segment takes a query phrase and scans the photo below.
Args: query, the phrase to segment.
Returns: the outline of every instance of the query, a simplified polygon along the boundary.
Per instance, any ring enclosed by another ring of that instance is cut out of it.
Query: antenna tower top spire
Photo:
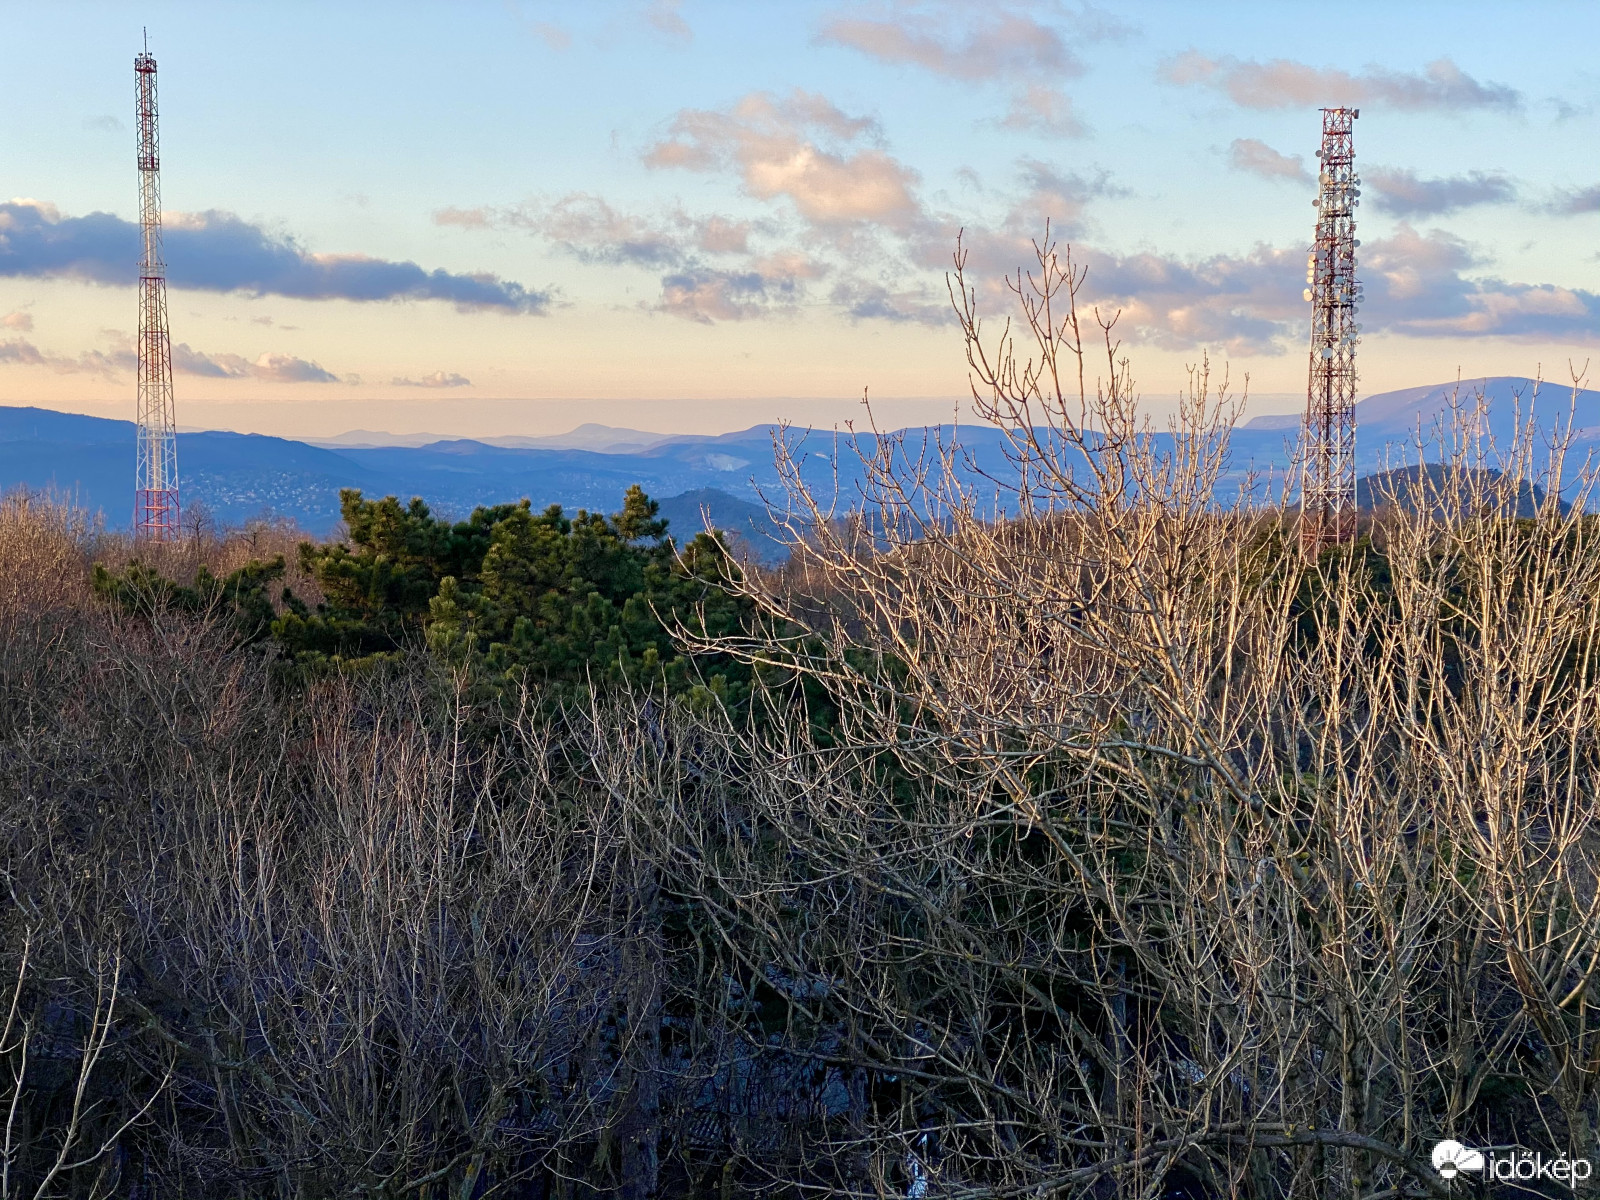
[[[175,420],[164,258],[162,253],[156,63],[149,53],[146,33],[146,50],[135,58],[138,165],[140,182],[142,253],[139,267],[140,283],[136,420],[136,479],[134,529],[137,538],[161,541],[176,539],[180,529]]]
[[[1302,547],[1314,558],[1324,546],[1354,537],[1356,516],[1355,431],[1356,349],[1360,327],[1354,320],[1363,296],[1356,274],[1355,208],[1359,207],[1360,181],[1354,168],[1353,121],[1359,117],[1359,108],[1323,108],[1318,197],[1311,202],[1318,209],[1314,241],[1307,265],[1305,299],[1311,303],[1311,337],[1307,403],[1301,442]]]

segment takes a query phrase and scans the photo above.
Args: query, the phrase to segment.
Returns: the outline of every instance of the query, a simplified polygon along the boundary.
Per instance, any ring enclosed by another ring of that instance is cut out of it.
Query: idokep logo
[[[1547,1158],[1542,1153],[1517,1149],[1512,1150],[1494,1149],[1487,1152],[1447,1139],[1436,1144],[1431,1153],[1432,1165],[1442,1178],[1449,1182],[1461,1174],[1485,1174],[1488,1179],[1500,1182],[1548,1181],[1573,1188],[1592,1177],[1593,1163],[1586,1159],[1570,1159],[1563,1155]]]
[[[1479,1173],[1485,1169],[1485,1156],[1481,1151],[1470,1148],[1456,1141],[1447,1139],[1436,1144],[1431,1153],[1431,1163],[1443,1179],[1452,1180],[1461,1172]]]

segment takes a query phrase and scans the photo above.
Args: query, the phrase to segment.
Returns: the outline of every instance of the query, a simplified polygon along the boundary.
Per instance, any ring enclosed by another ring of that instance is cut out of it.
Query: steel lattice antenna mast
[[[142,240],[138,353],[135,537],[163,541],[177,538],[180,527],[175,418],[164,262],[162,254],[156,78],[157,65],[147,46],[135,59]]]
[[[1306,299],[1312,303],[1308,396],[1301,447],[1302,546],[1313,557],[1325,546],[1354,536],[1356,515],[1355,404],[1356,379],[1355,352],[1360,328],[1354,320],[1362,293],[1355,274],[1357,245],[1353,210],[1359,203],[1359,179],[1354,172],[1353,122],[1359,115],[1359,109],[1323,108],[1320,186],[1315,242],[1308,261]]]

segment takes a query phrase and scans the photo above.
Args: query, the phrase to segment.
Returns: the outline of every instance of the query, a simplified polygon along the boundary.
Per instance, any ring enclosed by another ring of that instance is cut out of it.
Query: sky
[[[0,3],[0,55],[14,114],[0,125],[0,402],[132,418],[138,245],[132,61],[146,27],[158,67],[164,230],[179,425],[319,438],[354,429],[474,436],[559,433],[586,421],[663,432],[720,432],[780,419],[823,426],[860,418],[863,392],[888,425],[950,419],[967,390],[967,367],[946,284],[958,233],[991,333],[1006,313],[1003,276],[1026,263],[1046,226],[1087,270],[1083,300],[1111,313],[1145,401],[1159,414],[1203,354],[1252,394],[1251,412],[1292,411],[1304,397],[1308,307],[1302,298],[1322,105],[1357,105],[1363,394],[1496,373],[1565,379],[1600,347],[1600,69],[1594,63],[1600,7],[1589,3],[1249,3],[746,0],[458,0],[452,3]]]

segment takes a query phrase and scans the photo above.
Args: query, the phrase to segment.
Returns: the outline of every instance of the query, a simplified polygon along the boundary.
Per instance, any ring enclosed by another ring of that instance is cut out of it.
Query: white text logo
[[[1593,1165],[1588,1159],[1570,1159],[1563,1155],[1548,1158],[1539,1152],[1519,1150],[1485,1152],[1448,1139],[1437,1143],[1431,1153],[1432,1165],[1442,1178],[1449,1181],[1464,1173],[1484,1173],[1489,1179],[1501,1182],[1547,1181],[1573,1188],[1592,1177]]]

